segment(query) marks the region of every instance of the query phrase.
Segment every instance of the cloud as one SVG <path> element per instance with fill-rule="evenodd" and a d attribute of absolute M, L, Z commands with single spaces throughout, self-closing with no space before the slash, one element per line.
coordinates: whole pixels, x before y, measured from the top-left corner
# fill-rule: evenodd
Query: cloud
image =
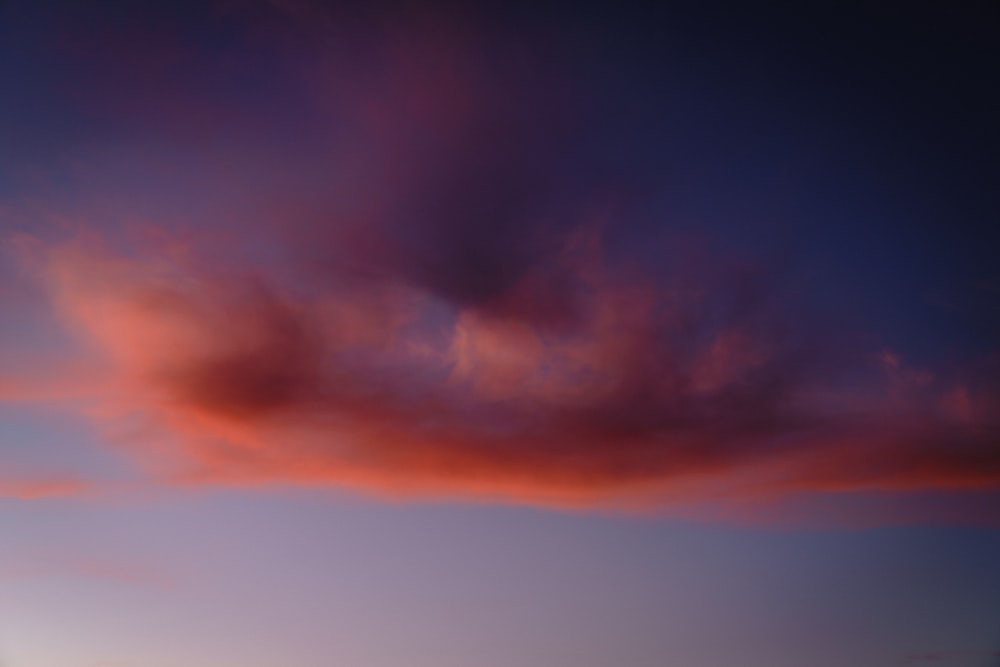
<path fill-rule="evenodd" d="M 69 558 L 33 557 L 31 565 L 0 565 L 0 579 L 11 579 L 15 580 L 61 578 L 66 577 L 105 581 L 145 586 L 167 586 L 172 581 L 162 573 L 144 567 L 140 567 L 119 561 L 100 558 Z"/>
<path fill-rule="evenodd" d="M 846 340 L 844 323 L 823 324 L 822 306 L 803 297 L 790 278 L 752 254 L 740 257 L 644 221 L 601 164 L 599 142 L 581 128 L 585 98 L 543 48 L 521 46 L 453 18 L 420 11 L 388 26 L 357 17 L 337 40 L 302 27 L 252 25 L 225 44 L 176 43 L 168 33 L 120 44 L 111 38 L 79 67 L 88 112 L 106 120 L 108 143 L 72 163 L 72 187 L 51 198 L 62 233 L 44 225 L 12 248 L 42 287 L 88 374 L 69 405 L 111 430 L 127 421 L 139 434 L 121 445 L 152 478 L 180 484 L 349 486 L 391 496 L 487 499 L 566 506 L 659 506 L 696 500 L 767 498 L 805 492 L 988 492 L 1000 489 L 1000 376 L 990 361 L 975 371 L 913 368 L 900 354 Z M 247 91 L 245 63 L 261 63 L 253 88 Z"/>
<path fill-rule="evenodd" d="M 306 294 L 255 267 L 218 260 L 207 266 L 190 257 L 122 255 L 97 242 L 77 241 L 44 250 L 36 264 L 68 329 L 90 344 L 109 377 L 101 419 L 108 421 L 139 414 L 150 426 L 130 450 L 155 474 L 181 484 L 264 484 L 346 485 L 395 496 L 486 498 L 555 505 L 662 504 L 713 493 L 759 495 L 838 491 L 995 490 L 1000 484 L 995 395 L 964 384 L 941 390 L 938 382 L 906 369 L 896 355 L 884 354 L 846 389 L 832 382 L 823 347 L 788 323 L 792 318 L 760 293 L 751 308 L 738 293 L 750 279 L 742 275 L 696 287 L 677 276 L 665 282 L 641 278 L 604 260 L 598 234 L 590 230 L 575 234 L 542 264 L 545 277 L 556 276 L 574 313 L 556 328 L 546 313 L 521 306 L 543 298 L 545 280 L 529 269 L 493 299 L 464 304 L 415 280 L 312 284 Z"/>
<path fill-rule="evenodd" d="M 20 477 L 8 478 L 0 478 L 0 498 L 8 498 L 24 500 L 31 500 L 45 498 L 75 496 L 85 493 L 89 489 L 89 485 L 82 480 L 71 478 L 49 478 L 33 479 Z"/>

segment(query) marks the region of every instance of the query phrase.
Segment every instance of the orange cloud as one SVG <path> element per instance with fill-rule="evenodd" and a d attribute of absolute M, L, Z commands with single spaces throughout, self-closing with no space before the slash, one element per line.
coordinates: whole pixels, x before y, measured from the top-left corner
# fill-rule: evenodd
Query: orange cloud
<path fill-rule="evenodd" d="M 79 165 L 82 189 L 93 193 L 102 216 L 133 219 L 128 202 L 150 199 L 138 209 L 159 214 L 160 198 L 186 202 L 211 230 L 177 241 L 171 229 L 148 229 L 145 247 L 122 250 L 83 223 L 85 239 L 66 243 L 21 237 L 11 248 L 33 269 L 67 332 L 84 347 L 75 369 L 0 384 L 0 399 L 51 400 L 82 411 L 110 430 L 135 433 L 123 446 L 150 476 L 180 484 L 266 484 L 346 485 L 394 496 L 469 497 L 570 506 L 653 506 L 697 500 L 767 498 L 801 492 L 987 490 L 1000 489 L 1000 375 L 990 369 L 955 378 L 908 366 L 897 352 L 853 354 L 810 326 L 802 311 L 768 287 L 766 270 L 734 267 L 708 253 L 656 252 L 657 267 L 612 259 L 593 224 L 593 201 L 580 198 L 593 185 L 574 133 L 571 85 L 517 49 L 492 52 L 485 35 L 427 15 L 428 25 L 371 26 L 350 45 L 351 59 L 328 46 L 274 43 L 287 115 L 255 112 L 200 81 L 230 81 L 234 58 L 192 53 L 158 39 L 102 40 L 95 111 L 156 141 L 126 150 L 128 174 L 140 163 L 146 176 L 122 186 L 120 166 Z M 227 236 L 217 217 L 241 221 L 237 235 Z"/>
<path fill-rule="evenodd" d="M 0 498 L 11 498 L 25 500 L 31 500 L 44 498 L 74 496 L 82 494 L 89 489 L 89 485 L 82 481 L 70 478 L 24 479 L 18 478 L 14 479 L 0 479 Z"/>
<path fill-rule="evenodd" d="M 616 505 L 653 506 L 705 497 L 770 496 L 804 491 L 1000 489 L 1000 457 L 995 446 L 997 399 L 965 385 L 941 391 L 887 352 L 881 360 L 893 377 L 871 390 L 877 398 L 860 409 L 824 385 L 808 350 L 789 338 L 781 320 L 760 314 L 721 313 L 717 294 L 625 276 L 594 257 L 592 243 L 583 262 L 575 240 L 545 266 L 548 275 L 557 274 L 573 312 L 557 326 L 533 309 L 539 282 L 530 271 L 500 294 L 478 304 L 450 305 L 429 289 L 402 281 L 296 292 L 262 271 L 164 256 L 125 256 L 93 242 L 53 246 L 39 256 L 37 266 L 67 327 L 92 347 L 107 381 L 95 386 L 93 415 L 105 422 L 138 415 L 149 426 L 129 450 L 152 474 L 181 484 L 264 484 L 347 485 L 390 496 L 481 498 L 564 506 Z"/>

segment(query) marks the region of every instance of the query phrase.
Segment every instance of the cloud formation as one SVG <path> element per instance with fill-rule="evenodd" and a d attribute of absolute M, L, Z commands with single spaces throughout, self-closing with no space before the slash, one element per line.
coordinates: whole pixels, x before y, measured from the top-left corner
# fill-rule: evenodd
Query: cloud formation
<path fill-rule="evenodd" d="M 419 281 L 377 279 L 297 290 L 258 268 L 215 262 L 206 267 L 190 256 L 123 256 L 96 242 L 78 241 L 39 250 L 34 261 L 67 328 L 90 345 L 109 382 L 95 414 L 105 421 L 140 415 L 148 437 L 129 446 L 155 474 L 179 483 L 349 485 L 392 495 L 495 498 L 560 505 L 657 504 L 729 486 L 727 493 L 780 494 L 802 491 L 996 489 L 1000 483 L 995 394 L 962 384 L 942 388 L 931 375 L 907 370 L 897 356 L 886 352 L 859 375 L 834 374 L 822 356 L 829 352 L 788 323 L 792 317 L 762 295 L 735 295 L 751 280 L 743 274 L 710 286 L 641 278 L 604 261 L 599 234 L 591 230 L 571 235 L 564 248 L 500 292 L 477 303 L 456 303 L 447 289 L 437 293 Z M 534 304 L 545 300 L 552 281 L 561 287 L 568 314 L 555 319 Z"/>
<path fill-rule="evenodd" d="M 72 163 L 77 192 L 57 197 L 61 234 L 44 225 L 11 246 L 49 301 L 88 375 L 83 389 L 75 374 L 73 403 L 106 428 L 127 421 L 136 435 L 123 445 L 153 478 L 180 484 L 264 484 L 346 485 L 388 495 L 492 499 L 565 506 L 658 505 L 697 497 L 762 497 L 809 491 L 1000 490 L 1000 376 L 989 362 L 974 371 L 913 369 L 896 353 L 846 340 L 812 320 L 817 307 L 751 253 L 738 259 L 701 241 L 633 221 L 626 196 L 599 164 L 603 149 L 581 129 L 584 94 L 537 50 L 490 40 L 490 33 L 419 13 L 386 26 L 351 17 L 352 30 L 321 38 L 300 24 L 252 25 L 230 48 L 158 38 L 86 45 L 80 79 L 102 93 L 85 96 L 87 111 L 110 119 L 111 143 Z M 269 63 L 252 88 L 246 84 L 246 62 Z M 121 227 L 144 229 L 139 243 L 122 241 Z M 12 387 L 0 387 L 8 397 L 31 397 Z"/>

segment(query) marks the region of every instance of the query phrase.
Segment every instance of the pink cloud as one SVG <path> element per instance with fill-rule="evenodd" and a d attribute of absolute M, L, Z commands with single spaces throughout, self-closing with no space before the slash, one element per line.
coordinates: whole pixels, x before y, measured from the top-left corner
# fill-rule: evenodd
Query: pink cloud
<path fill-rule="evenodd" d="M 45 498 L 76 496 L 87 492 L 91 486 L 87 483 L 78 479 L 68 478 L 49 478 L 33 479 L 16 477 L 18 478 L 0 478 L 0 498 L 11 498 L 23 500 L 31 500 Z"/>
<path fill-rule="evenodd" d="M 121 254 L 93 240 L 56 244 L 34 258 L 66 328 L 90 346 L 105 376 L 91 397 L 91 414 L 103 423 L 138 414 L 148 426 L 143 439 L 126 446 L 151 475 L 180 484 L 264 484 L 345 485 L 391 496 L 481 498 L 565 506 L 623 505 L 652 506 L 735 495 L 764 497 L 802 492 L 996 490 L 1000 485 L 1000 460 L 990 442 L 996 398 L 960 384 L 944 389 L 885 353 L 881 358 L 893 377 L 882 381 L 874 364 L 867 382 L 874 399 L 861 408 L 831 394 L 805 352 L 789 344 L 778 315 L 705 319 L 706 303 L 716 307 L 726 296 L 689 289 L 682 279 L 663 284 L 620 272 L 577 234 L 546 265 L 574 303 L 572 320 L 556 328 L 520 305 L 538 300 L 531 271 L 483 304 L 455 305 L 424 286 L 402 280 L 313 287 L 306 295 L 261 268 L 226 260 L 206 265 L 189 255 Z"/>
<path fill-rule="evenodd" d="M 100 558 L 69 558 L 35 557 L 30 565 L 0 565 L 0 579 L 43 579 L 67 577 L 88 579 L 146 586 L 169 586 L 172 580 L 164 574 L 147 567 L 143 567 L 119 561 Z"/>
<path fill-rule="evenodd" d="M 395 25 L 357 24 L 341 45 L 317 38 L 306 25 L 284 30 L 254 25 L 253 47 L 181 48 L 154 25 L 83 48 L 89 111 L 111 122 L 116 140 L 70 163 L 79 192 L 52 198 L 61 234 L 46 228 L 14 245 L 74 344 L 74 367 L 0 384 L 0 397 L 52 401 L 85 414 L 110 431 L 123 422 L 140 425 L 122 446 L 151 478 L 179 484 L 349 486 L 391 496 L 495 499 L 552 505 L 657 507 L 703 499 L 766 499 L 800 493 L 992 492 L 1000 487 L 998 374 L 987 365 L 970 373 L 911 367 L 897 352 L 852 349 L 810 322 L 807 305 L 793 299 L 773 272 L 685 246 L 655 248 L 659 266 L 604 246 L 598 229 L 618 223 L 606 186 L 588 181 L 573 149 L 572 86 L 527 51 L 489 44 L 489 32 L 418 13 Z M 244 105 L 242 48 L 273 64 L 281 105 Z"/>

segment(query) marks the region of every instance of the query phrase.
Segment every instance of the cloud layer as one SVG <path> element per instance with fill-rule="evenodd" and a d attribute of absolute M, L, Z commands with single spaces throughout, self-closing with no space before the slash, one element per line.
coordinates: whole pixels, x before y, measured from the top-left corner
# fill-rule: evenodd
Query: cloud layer
<path fill-rule="evenodd" d="M 490 42 L 490 33 L 419 13 L 390 25 L 354 23 L 351 31 L 331 33 L 328 14 L 311 18 L 325 38 L 299 24 L 252 24 L 235 47 L 167 39 L 103 40 L 101 49 L 67 38 L 65 49 L 87 48 L 80 76 L 93 89 L 83 97 L 87 112 L 110 120 L 112 140 L 69 161 L 72 187 L 53 187 L 49 205 L 21 201 L 6 208 L 6 218 L 37 222 L 8 244 L 74 344 L 75 370 L 31 392 L 0 383 L 0 397 L 45 400 L 61 396 L 56 386 L 72 386 L 72 404 L 109 430 L 130 424 L 123 446 L 152 478 L 180 484 L 265 484 L 346 485 L 393 496 L 492 499 L 565 506 L 658 505 L 697 498 L 764 497 L 807 491 L 1000 490 L 1000 382 L 994 359 L 972 370 L 916 368 L 880 345 L 861 343 L 797 288 L 793 277 L 751 253 L 730 253 L 692 235 L 663 233 L 664 221 L 636 223 L 635 199 L 600 167 L 607 150 L 584 128 L 586 94 L 541 51 Z M 246 62 L 267 62 L 260 89 L 247 84 Z M 34 486 L 8 482 L 0 494 L 32 496 Z"/>
<path fill-rule="evenodd" d="M 738 273 L 715 284 L 659 281 L 607 263 L 597 231 L 571 234 L 563 248 L 487 299 L 465 304 L 414 279 L 333 281 L 298 289 L 257 267 L 220 261 L 206 267 L 190 253 L 115 254 L 106 244 L 88 240 L 35 249 L 32 260 L 66 327 L 88 345 L 99 376 L 90 408 L 99 421 L 141 419 L 143 436 L 127 445 L 154 475 L 180 483 L 350 485 L 388 494 L 492 498 L 566 505 L 617 503 L 656 504 L 708 494 L 781 494 L 799 491 L 994 489 L 1000 484 L 1000 460 L 995 449 L 997 401 L 990 385 L 946 384 L 926 372 L 912 371 L 888 351 L 836 373 L 826 357 L 844 357 L 812 336 L 766 295 L 743 293 L 753 277 Z M 538 307 L 552 298 L 559 307 Z"/>

